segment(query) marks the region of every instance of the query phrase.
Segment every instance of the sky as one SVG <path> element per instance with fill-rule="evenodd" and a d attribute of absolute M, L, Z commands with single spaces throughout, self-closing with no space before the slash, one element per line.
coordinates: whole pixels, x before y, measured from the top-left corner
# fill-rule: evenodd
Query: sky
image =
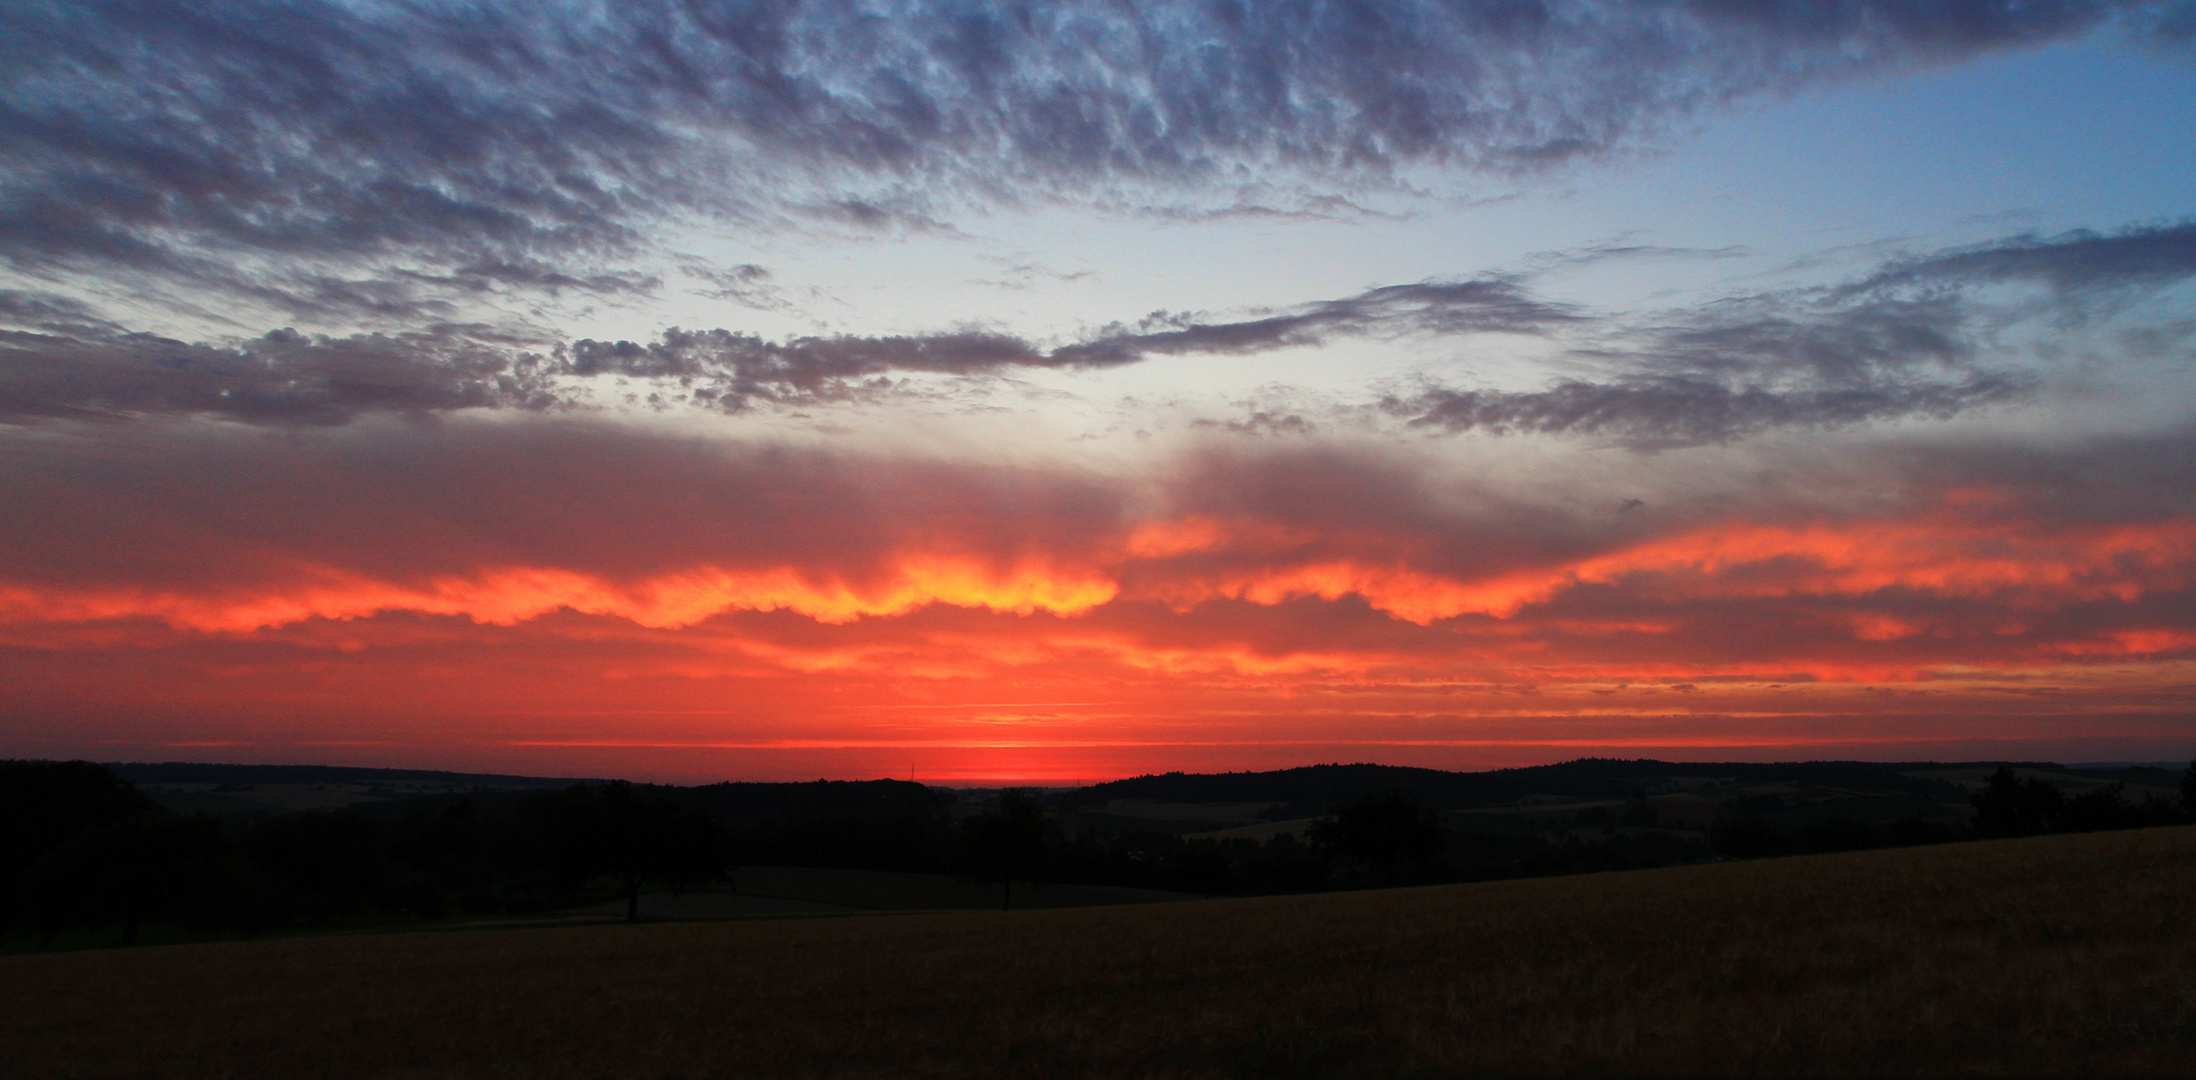
<path fill-rule="evenodd" d="M 1068 784 L 1150 772 L 1267 769 L 1334 760 L 1478 769 L 1596 756 L 1710 760 L 2172 760 L 2196 751 L 2196 3 L 2083 0 L 1057 2 L 24 0 L 0 7 L 0 756 L 350 764 L 697 782 L 871 777 Z"/>

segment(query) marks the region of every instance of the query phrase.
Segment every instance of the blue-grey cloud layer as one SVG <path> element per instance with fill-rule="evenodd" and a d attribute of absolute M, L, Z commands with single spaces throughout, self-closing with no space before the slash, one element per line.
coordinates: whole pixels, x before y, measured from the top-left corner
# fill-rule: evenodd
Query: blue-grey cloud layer
<path fill-rule="evenodd" d="M 64 296 L 0 290 L 0 423 L 59 418 L 202 415 L 269 424 L 339 424 L 363 413 L 555 408 L 583 401 L 574 379 L 621 377 L 655 399 L 733 411 L 865 398 L 904 375 L 983 376 L 1020 370 L 1109 368 L 1159 357 L 1248 356 L 1350 338 L 1464 339 L 1481 334 L 1536 335 L 1595 373 L 1524 391 L 1430 385 L 1384 398 L 1379 407 L 1408 426 L 1436 431 L 1581 435 L 1645 445 L 1722 441 L 1773 428 L 1838 426 L 1905 417 L 1942 417 L 2022 397 L 2035 377 L 2003 362 L 1994 338 L 2014 320 L 2073 324 L 2121 309 L 2133 297 L 2196 280 L 2196 220 L 2095 233 L 2030 236 L 1899 258 L 1845 283 L 1725 298 L 1694 307 L 1653 313 L 1599 312 L 1537 296 L 1528 276 L 1404 284 L 1234 319 L 1165 312 L 1100 328 L 1078 341 L 1050 344 L 981 329 L 898 336 L 815 336 L 776 341 L 730 330 L 670 331 L 649 342 L 511 340 L 478 325 L 436 324 L 403 334 L 308 336 L 283 330 L 227 347 L 176 341 L 115 326 Z M 2187 347 L 2196 327 L 2185 319 L 2156 331 Z M 1994 288 L 2029 286 L 2014 304 L 1991 303 Z"/>
<path fill-rule="evenodd" d="M 859 227 L 930 222 L 934 210 L 1159 190 L 1232 207 L 1237 186 L 1292 176 L 1317 186 L 1374 179 L 1420 163 L 1509 175 L 1621 151 L 1732 98 L 2069 38 L 2116 19 L 2167 40 L 2181 7 L 2110 0 L 1704 0 L 1652 3 L 1569 0 L 1271 0 L 1174 4 L 637 0 L 600 3 L 237 0 L 20 0 L 0 7 L 0 260 L 22 272 L 120 274 L 233 292 L 312 315 L 400 316 L 471 288 L 645 290 L 650 282 L 603 272 L 670 223 L 701 217 L 763 226 L 807 217 Z"/>

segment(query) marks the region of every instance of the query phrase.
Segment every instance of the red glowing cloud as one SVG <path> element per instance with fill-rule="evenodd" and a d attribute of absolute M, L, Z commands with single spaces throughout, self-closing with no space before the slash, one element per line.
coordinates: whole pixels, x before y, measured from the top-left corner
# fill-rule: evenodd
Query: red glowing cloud
<path fill-rule="evenodd" d="M 1909 483 L 1893 499 L 1672 506 L 1635 514 L 1565 512 L 1509 495 L 1442 488 L 1413 460 L 1314 452 L 1197 460 L 1142 479 L 680 441 L 582 426 L 532 425 L 429 430 L 379 442 L 330 437 L 282 446 L 200 432 L 119 464 L 60 438 L 34 450 L 0 495 L 14 512 L 0 535 L 0 673 L 18 690 L 17 742 L 90 718 L 105 742 L 154 747 L 211 724 L 315 743 L 398 730 L 405 745 L 650 746 L 688 743 L 816 761 L 866 748 L 1068 755 L 1082 771 L 1314 748 L 1600 745 L 1865 745 L 1940 736 L 1975 741 L 2009 698 L 2048 689 L 2057 726 L 2038 719 L 2032 739 L 2083 731 L 2078 716 L 2163 717 L 2183 708 L 2196 648 L 2196 514 L 2169 504 L 2078 502 L 2014 475 Z M 1882 685 L 1902 686 L 1925 730 L 1887 733 Z M 616 725 L 557 721 L 575 708 Z"/>

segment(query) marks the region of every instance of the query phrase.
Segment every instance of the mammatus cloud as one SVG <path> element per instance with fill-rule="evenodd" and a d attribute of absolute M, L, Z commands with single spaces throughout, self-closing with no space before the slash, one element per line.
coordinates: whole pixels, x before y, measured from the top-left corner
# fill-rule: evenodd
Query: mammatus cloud
<path fill-rule="evenodd" d="M 2171 37 L 2179 23 L 2134 0 L 1653 4 L 1552 0 L 1460 5 L 1423 0 L 1128 5 L 739 0 L 449 4 L 159 0 L 24 1 L 0 14 L 0 259 L 30 276 L 80 272 L 242 294 L 282 310 L 372 315 L 440 302 L 429 285 L 603 290 L 646 284 L 601 268 L 651 247 L 661 229 L 699 218 L 769 229 L 775 221 L 828 218 L 845 228 L 934 228 L 951 207 L 1069 199 L 1107 205 L 1187 199 L 1191 212 L 1231 212 L 1249 178 L 1295 177 L 1315 187 L 1355 186 L 1419 164 L 1509 176 L 1618 153 L 1735 99 L 2067 39 L 2120 19 L 2134 33 Z"/>

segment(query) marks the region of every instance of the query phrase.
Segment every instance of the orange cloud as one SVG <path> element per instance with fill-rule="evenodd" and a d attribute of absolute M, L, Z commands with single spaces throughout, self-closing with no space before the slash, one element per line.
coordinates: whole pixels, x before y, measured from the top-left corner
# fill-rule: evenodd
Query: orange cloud
<path fill-rule="evenodd" d="M 1506 619 L 1582 585 L 1623 585 L 1696 597 L 1769 596 L 1862 596 L 1895 588 L 1956 597 L 2007 597 L 2017 603 L 2050 605 L 2097 599 L 2136 600 L 2149 593 L 2185 588 L 2196 565 L 2196 521 L 2036 530 L 1938 515 L 1917 522 L 1839 521 L 1793 526 L 1736 521 L 1699 527 L 1553 566 L 1466 579 L 1400 564 L 1341 559 L 1244 568 L 1219 574 L 1155 581 L 1144 591 L 1180 609 L 1219 597 L 1272 605 L 1303 596 L 1331 600 L 1353 595 L 1396 618 L 1421 625 L 1470 613 Z M 1183 551 L 1192 537 L 1216 551 L 1233 535 L 1261 535 L 1256 529 L 1229 530 L 1203 521 L 1164 535 L 1178 542 L 1161 550 Z M 1866 633 L 1888 633 L 1891 623 L 1878 619 Z"/>
<path fill-rule="evenodd" d="M 0 584 L 0 622 L 68 622 L 152 618 L 181 629 L 232 633 L 247 632 L 315 618 L 346 620 L 399 611 L 462 616 L 483 624 L 510 625 L 562 609 L 621 618 L 649 628 L 683 628 L 728 611 L 793 611 L 826 624 L 846 623 L 865 616 L 895 616 L 934 603 L 1013 613 L 1080 614 L 1113 598 L 1118 586 L 1102 575 L 1024 562 L 1000 570 L 974 559 L 917 555 L 904 558 L 878 583 L 862 585 L 788 567 L 744 572 L 706 566 L 622 584 L 575 570 L 524 567 L 487 569 L 468 575 L 441 575 L 413 587 L 330 567 L 303 567 L 288 584 L 207 594 L 140 588 L 77 589 Z"/>

